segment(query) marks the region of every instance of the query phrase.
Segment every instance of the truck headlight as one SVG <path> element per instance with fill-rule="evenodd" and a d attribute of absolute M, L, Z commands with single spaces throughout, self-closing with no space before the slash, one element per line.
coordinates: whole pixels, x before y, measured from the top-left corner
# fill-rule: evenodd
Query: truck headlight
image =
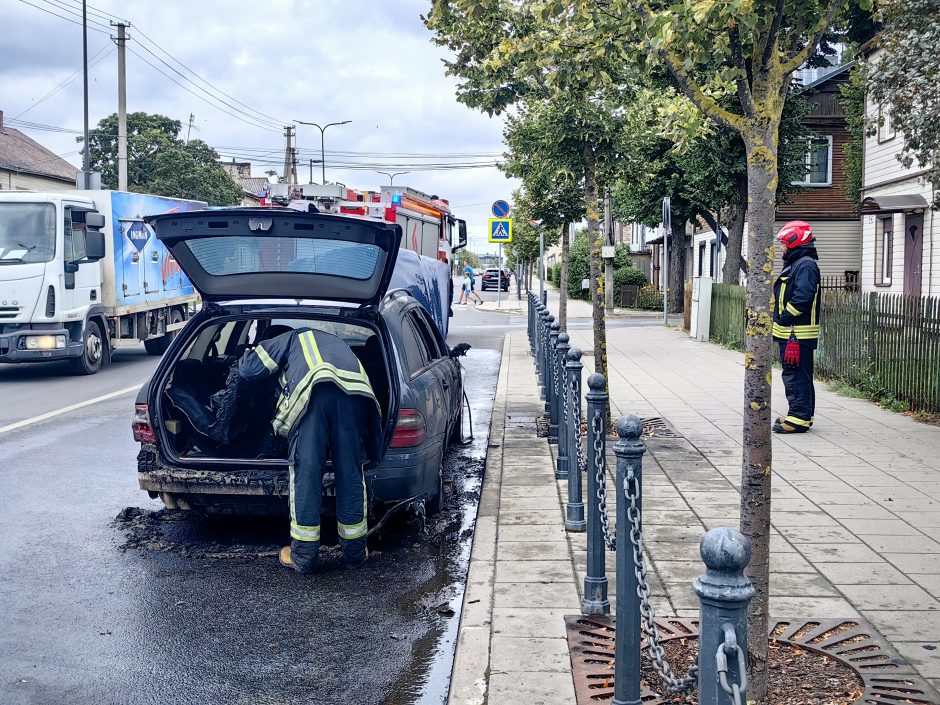
<path fill-rule="evenodd" d="M 25 336 L 25 345 L 27 350 L 41 350 L 64 349 L 66 346 L 66 335 L 42 335 L 36 336 Z"/>

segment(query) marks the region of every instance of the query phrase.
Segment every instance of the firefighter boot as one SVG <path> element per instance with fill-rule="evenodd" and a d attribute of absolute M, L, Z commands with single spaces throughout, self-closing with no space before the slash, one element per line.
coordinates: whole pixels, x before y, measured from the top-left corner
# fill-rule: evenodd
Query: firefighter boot
<path fill-rule="evenodd" d="M 300 565 L 294 562 L 294 558 L 292 550 L 290 546 L 285 546 L 280 549 L 278 557 L 281 565 L 301 573 L 308 574 L 314 572 L 315 567 L 314 563 Z"/>
<path fill-rule="evenodd" d="M 778 418 L 773 425 L 772 429 L 775 433 L 782 434 L 804 433 L 809 430 L 809 426 L 799 426 L 791 423 L 784 418 Z"/>

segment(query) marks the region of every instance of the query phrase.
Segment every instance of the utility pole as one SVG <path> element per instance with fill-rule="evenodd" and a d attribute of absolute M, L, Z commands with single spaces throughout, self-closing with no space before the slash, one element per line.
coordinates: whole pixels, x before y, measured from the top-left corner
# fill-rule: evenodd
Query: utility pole
<path fill-rule="evenodd" d="M 290 180 L 294 157 L 292 144 L 292 140 L 294 135 L 294 126 L 285 126 L 285 133 L 286 143 L 283 174 L 283 178 L 284 182 L 290 184 Z"/>
<path fill-rule="evenodd" d="M 291 150 L 291 175 L 292 179 L 291 183 L 297 185 L 299 181 L 297 174 L 297 156 L 296 147 L 292 145 Z"/>
<path fill-rule="evenodd" d="M 126 86 L 126 72 L 125 47 L 127 38 L 125 29 L 128 25 L 122 22 L 110 23 L 118 28 L 116 40 L 118 55 L 118 191 L 128 191 L 127 139 Z M 87 96 L 86 98 L 86 124 L 87 122 Z"/>
<path fill-rule="evenodd" d="M 188 124 L 187 133 L 186 143 L 188 143 L 190 139 L 191 131 L 194 125 L 194 114 L 190 113 Z"/>

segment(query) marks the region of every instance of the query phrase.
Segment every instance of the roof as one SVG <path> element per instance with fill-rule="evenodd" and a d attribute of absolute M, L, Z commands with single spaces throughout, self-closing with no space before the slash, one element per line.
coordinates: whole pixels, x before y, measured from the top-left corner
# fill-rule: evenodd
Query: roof
<path fill-rule="evenodd" d="M 817 87 L 825 83 L 835 77 L 840 75 L 856 65 L 857 61 L 850 61 L 817 79 L 799 88 L 800 91 L 806 91 Z"/>
<path fill-rule="evenodd" d="M 43 176 L 74 184 L 78 169 L 31 138 L 14 128 L 4 126 L 0 128 L 0 169 Z"/>
<path fill-rule="evenodd" d="M 253 195 L 258 196 L 264 188 L 270 185 L 269 181 L 267 177 L 252 177 L 248 178 L 237 178 L 236 180 L 245 192 Z"/>
<path fill-rule="evenodd" d="M 925 198 L 919 194 L 904 194 L 900 195 L 882 196 L 874 197 L 870 196 L 865 198 L 862 203 L 862 209 L 866 211 L 904 211 L 922 209 L 926 209 L 929 205 Z"/>

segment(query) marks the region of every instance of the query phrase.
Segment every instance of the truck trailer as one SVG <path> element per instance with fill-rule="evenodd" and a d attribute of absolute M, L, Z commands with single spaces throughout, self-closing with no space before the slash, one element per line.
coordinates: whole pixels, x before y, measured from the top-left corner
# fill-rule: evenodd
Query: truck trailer
<path fill-rule="evenodd" d="M 51 192 L 0 192 L 0 363 L 26 363 L 68 359 L 77 374 L 95 374 L 119 347 L 143 344 L 150 355 L 161 355 L 192 313 L 199 296 L 168 251 L 144 221 L 144 216 L 204 209 L 204 202 L 106 190 Z"/>

